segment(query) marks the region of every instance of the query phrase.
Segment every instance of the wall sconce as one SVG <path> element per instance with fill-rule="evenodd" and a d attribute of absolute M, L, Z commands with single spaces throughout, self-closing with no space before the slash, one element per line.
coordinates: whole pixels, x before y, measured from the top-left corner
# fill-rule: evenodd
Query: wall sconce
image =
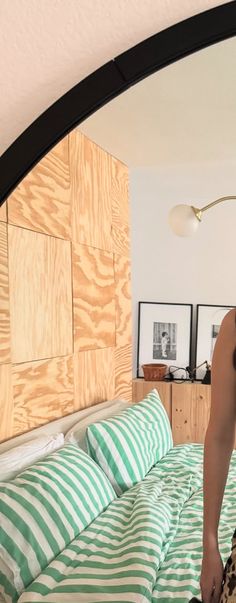
<path fill-rule="evenodd" d="M 227 200 L 236 199 L 236 196 L 226 196 L 218 199 L 205 206 L 200 209 L 189 205 L 183 204 L 178 205 L 174 207 L 170 210 L 168 221 L 171 228 L 174 233 L 179 236 L 185 237 L 193 235 L 196 231 L 202 219 L 202 213 L 206 211 L 215 205 Z"/>

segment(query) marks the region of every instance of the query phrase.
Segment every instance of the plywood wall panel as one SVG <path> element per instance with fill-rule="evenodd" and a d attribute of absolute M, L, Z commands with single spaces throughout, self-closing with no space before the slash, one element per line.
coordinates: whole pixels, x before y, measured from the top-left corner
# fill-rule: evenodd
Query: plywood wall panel
<path fill-rule="evenodd" d="M 123 346 L 116 346 L 115 351 L 115 397 L 124 399 L 131 402 L 132 400 L 132 355 L 131 344 Z"/>
<path fill-rule="evenodd" d="M 112 171 L 111 160 L 111 156 L 87 138 L 77 129 L 72 132 L 69 136 L 72 202 L 72 239 L 75 243 L 79 243 L 94 247 L 103 250 L 112 251 L 112 241 L 111 232 L 112 224 L 111 177 Z"/>
<path fill-rule="evenodd" d="M 4 441 L 12 436 L 13 409 L 12 385 L 11 364 L 7 364 L 5 365 L 0 365 L 0 441 Z"/>
<path fill-rule="evenodd" d="M 0 221 L 5 222 L 7 222 L 7 202 L 5 201 L 0 207 Z"/>
<path fill-rule="evenodd" d="M 128 183 L 128 167 L 113 157 L 111 159 L 111 171 L 112 183 L 111 188 L 112 210 L 112 247 L 114 252 L 123 255 L 129 256 L 130 252 L 129 219 Z"/>
<path fill-rule="evenodd" d="M 10 362 L 10 325 L 9 302 L 9 293 L 8 270 L 8 255 L 7 232 L 7 226 L 4 222 L 0 222 L 0 364 Z"/>
<path fill-rule="evenodd" d="M 16 188 L 8 199 L 8 219 L 9 223 L 35 231 L 67 239 L 71 239 L 71 217 L 70 194 L 69 150 L 68 135 L 48 153 L 30 172 Z"/>
<path fill-rule="evenodd" d="M 74 376 L 75 398 L 75 410 L 77 410 L 91 406 L 106 400 L 113 399 L 115 396 L 115 384 L 114 361 L 114 348 L 106 348 L 98 350 L 91 350 L 74 354 Z"/>
<path fill-rule="evenodd" d="M 129 240 L 128 171 L 126 167 L 76 130 L 62 141 L 24 178 L 0 211 L 0 441 L 27 431 L 82 408 L 89 407 L 105 400 L 121 397 L 131 401 L 131 310 Z"/>
<path fill-rule="evenodd" d="M 12 435 L 17 435 L 24 432 L 71 413 L 74 411 L 73 356 L 67 356 L 60 358 L 54 358 L 49 360 L 13 365 L 12 370 L 13 394 L 14 416 Z"/>
<path fill-rule="evenodd" d="M 12 341 L 12 362 L 19 363 L 71 354 L 73 350 L 72 335 L 72 303 L 71 280 L 71 251 L 70 242 L 33 232 L 9 225 L 9 267 L 10 301 Z"/>
<path fill-rule="evenodd" d="M 131 333 L 132 329 L 131 322 L 131 271 L 129 258 L 114 253 L 115 292 L 116 310 L 116 345 L 123 346 L 131 343 Z"/>
<path fill-rule="evenodd" d="M 114 277 L 113 254 L 106 252 L 87 246 L 74 244 L 72 248 L 73 282 L 74 335 L 74 347 L 76 351 L 109 347 L 115 345 L 115 290 Z"/>

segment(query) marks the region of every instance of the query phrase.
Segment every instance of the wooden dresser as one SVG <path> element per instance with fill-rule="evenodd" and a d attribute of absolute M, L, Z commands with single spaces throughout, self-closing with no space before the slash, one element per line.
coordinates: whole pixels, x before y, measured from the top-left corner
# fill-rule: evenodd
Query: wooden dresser
<path fill-rule="evenodd" d="M 202 384 L 198 382 L 192 383 L 175 383 L 156 381 L 146 381 L 143 379 L 133 379 L 133 402 L 137 402 L 142 400 L 146 394 L 150 392 L 153 388 L 157 389 L 168 414 L 172 428 L 174 444 L 188 443 L 189 442 L 203 443 L 208 423 L 209 417 L 211 397 L 211 386 Z"/>

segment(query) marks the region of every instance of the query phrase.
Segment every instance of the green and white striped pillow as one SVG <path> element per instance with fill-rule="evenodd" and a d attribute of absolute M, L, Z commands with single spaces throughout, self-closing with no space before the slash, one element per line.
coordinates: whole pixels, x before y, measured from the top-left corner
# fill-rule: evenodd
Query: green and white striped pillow
<path fill-rule="evenodd" d="M 118 415 L 90 425 L 86 433 L 88 452 L 104 471 L 112 484 L 115 491 L 119 495 L 141 480 L 148 472 L 173 446 L 172 432 L 168 416 L 157 391 L 153 389 L 142 401 L 128 408 Z"/>
<path fill-rule="evenodd" d="M 62 449 L 31 466 L 10 482 L 0 483 L 0 599 L 3 595 L 3 600 L 17 600 L 19 595 L 45 568 L 48 564 L 52 560 L 101 513 L 116 496 L 114 491 L 106 476 L 92 459 L 75 445 L 67 445 Z"/>

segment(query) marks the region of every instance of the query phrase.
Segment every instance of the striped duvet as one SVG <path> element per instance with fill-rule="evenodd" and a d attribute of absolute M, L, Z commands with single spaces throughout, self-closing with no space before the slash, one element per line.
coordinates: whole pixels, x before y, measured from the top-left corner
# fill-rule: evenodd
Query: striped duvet
<path fill-rule="evenodd" d="M 47 568 L 20 597 L 19 602 L 71 603 L 75 602 L 90 603 L 103 602 L 122 603 L 166 603 L 174 599 L 177 603 L 187 603 L 193 595 L 199 596 L 199 579 L 201 559 L 202 505 L 202 469 L 203 447 L 197 444 L 177 446 L 168 452 L 143 480 L 110 504 L 108 508 L 81 533 Z M 236 497 L 236 453 L 234 451 L 229 473 L 219 531 L 221 552 L 224 562 L 229 554 L 232 533 L 236 525 L 235 501 Z"/>

